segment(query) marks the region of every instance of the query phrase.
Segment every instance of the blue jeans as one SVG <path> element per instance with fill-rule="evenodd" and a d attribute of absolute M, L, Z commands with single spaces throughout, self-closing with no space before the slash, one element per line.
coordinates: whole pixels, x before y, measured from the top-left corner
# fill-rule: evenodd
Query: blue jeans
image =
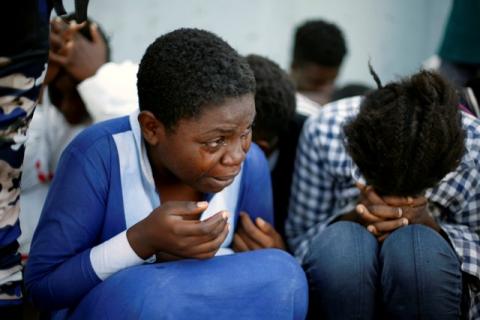
<path fill-rule="evenodd" d="M 304 265 L 311 291 L 310 302 L 312 316 L 323 319 L 375 319 L 379 318 L 392 319 L 459 319 L 462 299 L 462 278 L 459 260 L 448 242 L 432 229 L 421 225 L 410 225 L 396 230 L 381 244 L 361 225 L 351 222 L 337 222 L 328 227 L 313 240 Z"/>
<path fill-rule="evenodd" d="M 287 253 L 276 249 L 267 249 L 216 257 L 206 260 L 182 260 L 174 262 L 149 264 L 128 268 L 113 275 L 94 288 L 86 295 L 75 309 L 59 311 L 54 319 L 119 319 L 189 319 L 267 319 L 304 320 L 308 307 L 308 290 L 306 277 L 301 267 L 295 259 Z"/>

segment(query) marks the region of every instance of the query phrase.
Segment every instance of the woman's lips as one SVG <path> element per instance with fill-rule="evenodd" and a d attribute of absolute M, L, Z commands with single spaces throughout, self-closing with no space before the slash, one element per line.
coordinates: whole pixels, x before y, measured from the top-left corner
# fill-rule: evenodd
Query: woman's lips
<path fill-rule="evenodd" d="M 238 175 L 239 171 L 233 174 L 217 177 L 210 177 L 216 185 L 223 188 L 231 184 L 237 175 Z"/>

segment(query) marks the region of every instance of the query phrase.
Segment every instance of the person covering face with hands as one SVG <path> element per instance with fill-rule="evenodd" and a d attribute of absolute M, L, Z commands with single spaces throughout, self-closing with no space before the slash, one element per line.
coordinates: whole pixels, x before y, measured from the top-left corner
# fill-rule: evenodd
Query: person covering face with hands
<path fill-rule="evenodd" d="M 290 246 L 302 262 L 309 279 L 311 304 L 311 313 L 324 319 L 343 319 L 355 315 L 360 319 L 410 319 L 420 317 L 430 319 L 458 319 L 463 316 L 478 317 L 479 296 L 476 290 L 480 277 L 480 262 L 477 254 L 480 250 L 479 227 L 479 187 L 478 147 L 479 121 L 458 110 L 458 98 L 453 88 L 436 73 L 421 71 L 407 78 L 382 86 L 376 74 L 371 71 L 380 87 L 363 98 L 357 97 L 338 101 L 325 106 L 316 117 L 309 119 L 303 130 L 297 155 L 291 202 L 286 229 Z"/>

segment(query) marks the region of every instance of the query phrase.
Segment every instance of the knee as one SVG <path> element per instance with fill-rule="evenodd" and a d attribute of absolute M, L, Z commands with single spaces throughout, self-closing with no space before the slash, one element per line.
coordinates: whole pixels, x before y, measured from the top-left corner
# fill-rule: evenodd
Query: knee
<path fill-rule="evenodd" d="M 387 238 L 382 246 L 380 254 L 380 261 L 382 268 L 381 280 L 383 297 L 386 312 L 390 314 L 408 314 L 412 318 L 416 318 L 416 314 L 433 315 L 445 315 L 458 313 L 462 291 L 462 279 L 459 260 L 447 241 L 432 229 L 421 225 L 413 225 L 400 228 Z"/>
<path fill-rule="evenodd" d="M 256 257 L 252 257 L 260 270 L 261 267 L 266 270 L 268 277 L 266 277 L 267 281 L 271 283 L 279 283 L 281 288 L 290 288 L 294 291 L 300 290 L 306 292 L 307 288 L 307 285 L 305 273 L 296 259 L 286 252 L 278 249 L 266 249 L 253 252 L 256 253 Z M 264 268 L 268 265 L 268 269 Z"/>
<path fill-rule="evenodd" d="M 316 259 L 316 255 L 320 257 L 325 255 L 328 256 L 332 255 L 336 256 L 341 255 L 347 255 L 351 250 L 364 243 L 368 247 L 376 247 L 376 240 L 364 227 L 359 224 L 352 222 L 341 221 L 328 226 L 325 230 L 313 238 L 311 242 L 308 254 L 308 258 Z"/>
<path fill-rule="evenodd" d="M 304 272 L 297 260 L 285 251 L 274 249 L 266 249 L 251 252 L 251 257 L 255 265 L 257 270 L 262 270 L 264 271 L 254 273 L 255 280 L 251 279 L 257 283 L 256 286 L 261 288 L 267 290 L 264 295 L 269 302 L 267 304 L 277 304 L 283 306 L 288 314 L 291 314 L 293 319 L 304 319 L 306 315 L 308 307 L 308 283 Z M 260 291 L 255 293 L 258 299 L 262 299 Z M 286 315 L 282 316 L 278 315 L 278 318 L 282 318 Z"/>
<path fill-rule="evenodd" d="M 326 288 L 331 287 L 339 288 L 358 287 L 358 281 L 362 281 L 358 274 L 374 277 L 377 267 L 377 258 L 378 244 L 376 239 L 362 226 L 356 223 L 350 222 L 338 222 L 326 228 L 321 234 L 320 234 L 312 240 L 311 246 L 306 258 L 304 267 L 312 287 Z"/>
<path fill-rule="evenodd" d="M 383 265 L 383 269 L 393 274 L 401 275 L 410 279 L 414 278 L 420 271 L 424 278 L 435 280 L 437 270 L 457 270 L 460 276 L 460 262 L 454 251 L 445 239 L 441 235 L 431 228 L 421 225 L 410 225 L 399 229 L 394 232 L 385 240 L 380 253 L 380 258 Z"/>

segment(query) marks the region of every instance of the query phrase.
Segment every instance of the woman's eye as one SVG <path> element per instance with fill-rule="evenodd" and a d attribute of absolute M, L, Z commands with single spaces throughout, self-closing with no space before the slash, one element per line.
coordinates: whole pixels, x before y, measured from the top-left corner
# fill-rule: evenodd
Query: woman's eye
<path fill-rule="evenodd" d="M 221 138 L 217 139 L 204 143 L 205 146 L 210 149 L 216 149 L 224 145 L 225 145 L 225 140 L 224 138 Z"/>
<path fill-rule="evenodd" d="M 241 137 L 244 138 L 248 137 L 248 136 L 252 131 L 252 126 L 248 127 L 242 134 Z"/>

